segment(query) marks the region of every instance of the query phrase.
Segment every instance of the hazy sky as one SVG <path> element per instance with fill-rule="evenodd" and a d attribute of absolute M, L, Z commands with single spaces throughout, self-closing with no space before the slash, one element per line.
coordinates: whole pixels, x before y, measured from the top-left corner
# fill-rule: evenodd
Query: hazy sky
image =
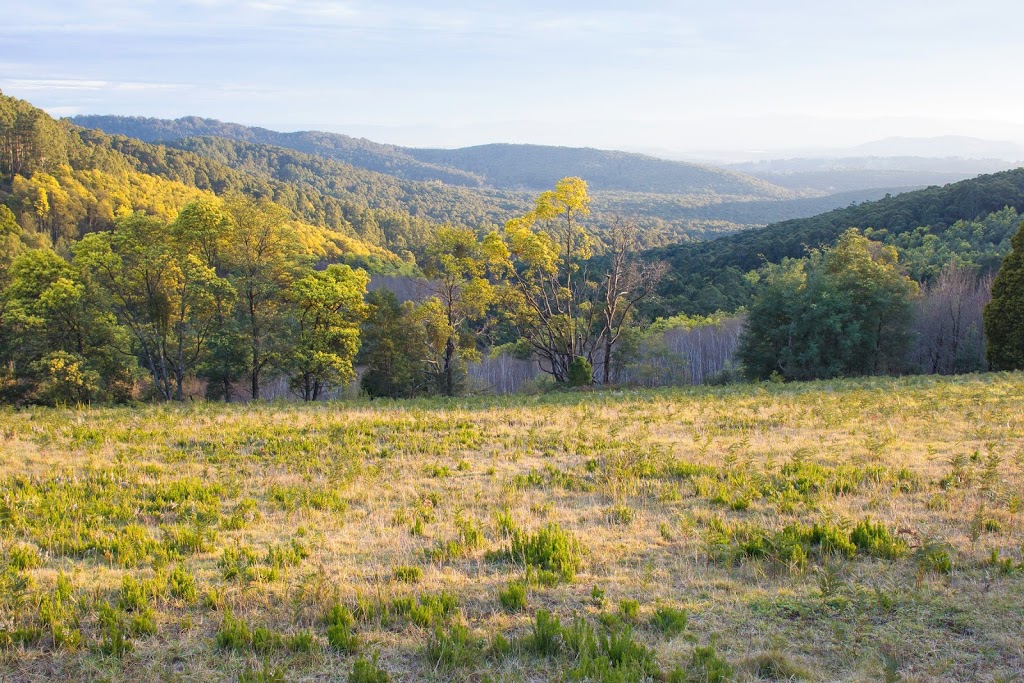
<path fill-rule="evenodd" d="M 671 149 L 763 149 L 849 145 L 892 135 L 962 134 L 1024 142 L 1024 89 L 1022 83 L 1024 4 L 1018 1 L 810 1 L 651 2 L 563 1 L 305 2 L 226 0 L 104 2 L 99 0 L 0 2 L 0 88 L 57 114 L 104 113 L 173 117 L 193 114 L 281 129 L 330 129 L 403 144 L 447 146 L 495 141 Z"/>

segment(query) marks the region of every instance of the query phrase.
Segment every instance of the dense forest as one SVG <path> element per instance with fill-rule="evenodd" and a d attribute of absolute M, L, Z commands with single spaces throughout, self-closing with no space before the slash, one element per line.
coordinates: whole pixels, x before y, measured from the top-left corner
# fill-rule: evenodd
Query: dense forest
<path fill-rule="evenodd" d="M 0 352 L 3 400 L 19 403 L 203 396 L 225 400 L 282 395 L 273 385 L 309 401 L 338 394 L 359 375 L 361 391 L 373 396 L 451 395 L 488 385 L 521 388 L 542 374 L 558 385 L 684 383 L 774 377 L 789 380 L 846 375 L 969 371 L 987 367 L 981 312 L 990 299 L 991 281 L 1010 248 L 1024 209 L 1024 168 L 880 199 L 706 241 L 687 241 L 652 249 L 671 233 L 634 216 L 653 203 L 673 204 L 677 215 L 714 205 L 741 213 L 755 202 L 607 190 L 602 203 L 584 178 L 567 175 L 537 194 L 409 180 L 281 146 L 209 135 L 176 138 L 163 145 L 77 127 L 13 98 L 0 97 L 0 225 L 5 245 L 0 264 Z M 505 173 L 529 173 L 521 148 L 501 147 L 493 158 L 511 158 Z M 648 187 L 634 155 L 621 155 L 621 173 L 637 172 L 636 187 Z M 593 162 L 599 179 L 616 157 L 604 153 Z M 456 150 L 468 167 L 486 150 Z M 418 163 L 444 166 L 446 157 L 430 151 Z M 707 214 L 708 234 L 722 226 Z"/>
<path fill-rule="evenodd" d="M 896 246 L 904 259 L 914 264 L 914 276 L 925 281 L 934 276 L 946 261 L 955 256 L 968 259 L 965 264 L 990 271 L 1008 251 L 1008 241 L 1017 225 L 1016 215 L 1024 209 L 1024 169 L 1016 169 L 939 187 L 932 187 L 839 209 L 808 218 L 779 222 L 762 229 L 750 230 L 708 241 L 683 243 L 652 251 L 649 257 L 666 260 L 671 266 L 659 289 L 660 299 L 648 311 L 648 315 L 669 314 L 682 310 L 705 315 L 716 310 L 735 310 L 749 304 L 758 289 L 756 271 L 766 264 L 776 264 L 787 258 L 801 258 L 811 249 L 834 243 L 849 227 L 861 228 L 875 240 Z M 1008 207 L 1015 213 L 999 213 Z"/>
<path fill-rule="evenodd" d="M 320 192 L 349 201 L 353 192 L 377 209 L 392 210 L 399 203 L 404 213 L 478 227 L 482 221 L 500 224 L 528 207 L 530 193 L 545 190 L 562 177 L 577 176 L 588 179 L 595 225 L 613 222 L 615 216 L 629 215 L 642 229 L 641 242 L 650 247 L 726 234 L 780 220 L 813 215 L 855 201 L 881 198 L 886 191 L 899 192 L 899 184 L 833 195 L 816 189 L 798 193 L 744 173 L 629 153 L 591 149 L 529 145 L 488 145 L 452 150 L 403 148 L 332 133 L 313 131 L 286 133 L 193 117 L 172 120 L 109 116 L 76 116 L 72 122 L 114 134 L 186 149 L 223 162 L 245 164 L 248 170 L 291 182 L 293 176 L 314 184 Z M 331 182 L 316 181 L 312 176 L 333 177 Z"/>
<path fill-rule="evenodd" d="M 544 190 L 565 176 L 587 177 L 592 192 L 612 190 L 667 194 L 711 194 L 789 198 L 794 194 L 766 181 L 734 171 L 619 151 L 534 145 L 494 144 L 455 149 L 421 149 L 382 144 L 338 134 L 315 131 L 285 133 L 194 117 L 169 120 L 135 117 L 99 116 L 78 116 L 71 119 L 76 125 L 153 142 L 166 142 L 189 137 L 216 137 L 283 147 L 410 180 L 437 180 L 449 184 L 509 190 Z"/>

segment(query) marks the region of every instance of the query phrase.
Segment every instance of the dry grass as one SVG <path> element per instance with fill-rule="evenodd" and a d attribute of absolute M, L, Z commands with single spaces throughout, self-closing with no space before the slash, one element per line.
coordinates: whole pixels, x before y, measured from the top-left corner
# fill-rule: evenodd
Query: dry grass
<path fill-rule="evenodd" d="M 214 681 L 259 673 L 289 681 L 346 680 L 356 659 L 379 653 L 379 665 L 395 680 L 542 680 L 568 678 L 692 680 L 695 649 L 712 643 L 737 680 L 781 679 L 946 681 L 1007 680 L 1024 669 L 1024 573 L 1020 516 L 1024 498 L 1024 376 L 988 375 L 975 377 L 746 386 L 687 391 L 609 392 L 444 402 L 165 406 L 0 412 L 0 680 Z M 567 626 L 576 613 L 600 632 L 634 639 L 656 662 L 592 673 L 558 632 L 552 656 L 539 655 L 529 636 L 539 610 L 549 610 Z M 884 538 L 875 544 L 853 530 L 867 518 Z M 541 529 L 554 529 L 552 547 L 529 546 Z M 526 586 L 526 600 L 498 598 L 512 586 Z"/>

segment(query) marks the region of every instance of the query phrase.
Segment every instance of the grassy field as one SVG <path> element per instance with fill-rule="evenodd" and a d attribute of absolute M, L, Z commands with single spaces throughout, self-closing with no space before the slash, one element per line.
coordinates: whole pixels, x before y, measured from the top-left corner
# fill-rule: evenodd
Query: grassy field
<path fill-rule="evenodd" d="M 1021 509 L 1024 502 L 1024 375 L 988 375 L 949 379 L 922 378 L 635 392 L 606 392 L 434 402 L 149 406 L 134 408 L 2 411 L 0 419 L 0 681 L 123 681 L 648 680 L 1011 681 L 1024 672 L 1024 571 Z"/>

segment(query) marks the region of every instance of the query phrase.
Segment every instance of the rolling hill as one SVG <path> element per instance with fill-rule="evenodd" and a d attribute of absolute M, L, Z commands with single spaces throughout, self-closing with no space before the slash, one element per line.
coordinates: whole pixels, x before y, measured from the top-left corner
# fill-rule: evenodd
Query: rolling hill
<path fill-rule="evenodd" d="M 682 195 L 709 194 L 783 199 L 795 196 L 791 191 L 738 172 L 631 153 L 593 149 L 531 145 L 493 144 L 451 150 L 410 148 L 383 144 L 339 134 L 314 131 L 287 133 L 194 117 L 171 120 L 134 117 L 100 116 L 78 116 L 71 119 L 76 125 L 128 136 L 151 142 L 165 142 L 189 137 L 212 136 L 288 148 L 409 180 L 437 180 L 447 184 L 508 190 L 538 191 L 550 188 L 558 179 L 568 176 L 583 176 L 595 191 L 607 190 Z"/>

